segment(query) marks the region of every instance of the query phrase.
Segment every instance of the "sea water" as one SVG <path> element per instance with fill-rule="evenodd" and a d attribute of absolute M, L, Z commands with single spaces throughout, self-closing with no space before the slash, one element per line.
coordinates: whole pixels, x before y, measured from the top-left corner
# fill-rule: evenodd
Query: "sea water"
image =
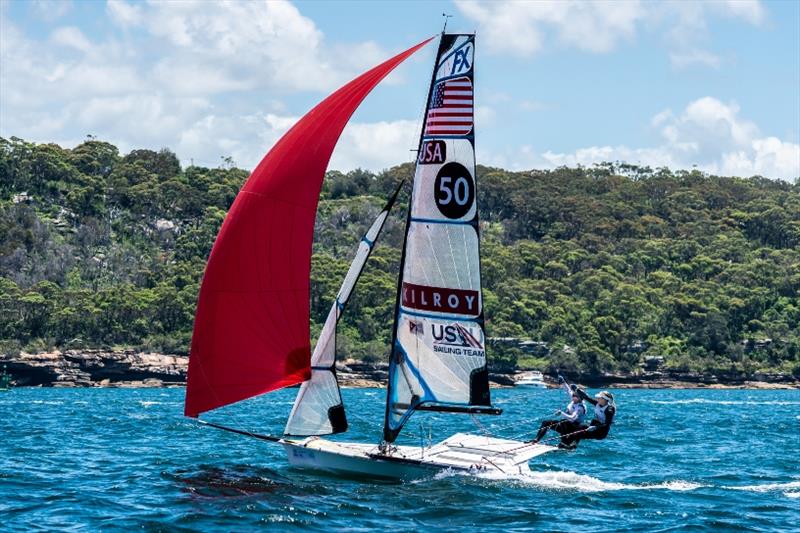
<path fill-rule="evenodd" d="M 63 389 L 21 388 L 0 395 L 0 530 L 57 529 L 81 530 L 112 529 L 239 531 L 257 529 L 374 530 L 434 530 L 667 531 L 799 531 L 800 516 L 800 390 L 617 390 L 618 415 L 608 440 L 583 442 L 575 451 L 556 451 L 531 462 L 531 476 L 472 475 L 444 472 L 429 479 L 403 483 L 386 483 L 314 473 L 289 468 L 281 446 L 201 426 L 182 416 L 183 389 Z M 402 434 L 405 444 L 425 443 L 458 431 L 487 432 L 503 437 L 532 438 L 539 419 L 566 405 L 566 395 L 560 390 L 517 389 L 492 391 L 495 404 L 506 412 L 499 417 L 416 413 Z M 291 388 L 207 414 L 209 420 L 264 433 L 280 433 L 295 393 Z M 381 433 L 385 391 L 373 389 L 343 390 L 351 431 L 337 438 L 376 443 Z"/>

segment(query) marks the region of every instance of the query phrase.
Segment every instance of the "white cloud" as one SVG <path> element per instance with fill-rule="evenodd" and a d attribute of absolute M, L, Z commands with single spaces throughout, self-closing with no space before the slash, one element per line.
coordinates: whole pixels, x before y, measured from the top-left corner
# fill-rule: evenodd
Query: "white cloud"
<path fill-rule="evenodd" d="M 548 108 L 547 104 L 536 100 L 523 100 L 518 103 L 520 109 L 524 111 L 533 112 L 540 111 L 544 110 Z"/>
<path fill-rule="evenodd" d="M 92 48 L 90 41 L 86 37 L 78 28 L 70 26 L 71 27 L 62 27 L 53 32 L 51 39 L 57 45 L 69 47 L 84 53 L 90 53 Z"/>
<path fill-rule="evenodd" d="M 322 32 L 290 2 L 281 0 L 250 2 L 210 2 L 199 0 L 186 0 L 179 2 L 154 2 L 147 4 L 135 18 L 145 29 L 168 46 L 170 63 L 188 65 L 183 71 L 185 84 L 200 87 L 208 85 L 211 93 L 237 86 L 317 91 L 334 88 L 387 54 L 374 42 L 326 45 Z M 117 0 L 108 9 L 126 13 L 132 7 Z M 215 71 L 215 83 L 207 83 L 203 75 L 211 70 Z M 122 19 L 127 21 L 133 17 L 124 15 Z"/>
<path fill-rule="evenodd" d="M 474 119 L 477 127 L 483 128 L 494 123 L 497 117 L 497 113 L 495 109 L 489 106 L 475 106 L 474 111 Z"/>
<path fill-rule="evenodd" d="M 618 41 L 632 38 L 635 33 L 635 24 L 642 16 L 642 6 L 638 1 L 614 2 L 609 1 L 581 2 L 566 0 L 527 2 L 517 2 L 510 0 L 483 2 L 475 0 L 458 0 L 456 4 L 461 12 L 481 25 L 481 34 L 486 38 L 490 50 L 505 51 L 521 56 L 528 56 L 540 51 L 544 45 L 545 37 L 551 32 L 555 34 L 555 38 L 564 45 L 596 53 L 607 52 L 613 49 Z"/>
<path fill-rule="evenodd" d="M 200 61 L 182 61 L 172 57 L 168 57 L 157 62 L 150 73 L 153 84 L 173 94 L 188 95 L 211 95 L 221 93 L 254 89 L 258 85 L 253 79 L 242 79 L 234 74 L 222 64 L 207 63 Z"/>
<path fill-rule="evenodd" d="M 800 144 L 779 139 L 773 136 L 763 136 L 756 124 L 741 117 L 739 107 L 734 101 L 727 104 L 710 96 L 691 101 L 679 115 L 668 109 L 656 114 L 650 123 L 661 135 L 662 143 L 655 147 L 601 146 L 584 147 L 568 153 L 556 153 L 549 150 L 539 154 L 531 146 L 524 146 L 517 150 L 503 154 L 481 154 L 487 164 L 519 169 L 526 168 L 589 165 L 607 161 L 618 161 L 655 167 L 667 166 L 675 169 L 696 167 L 713 174 L 744 176 L 761 175 L 766 177 L 791 180 L 800 176 Z"/>
<path fill-rule="evenodd" d="M 194 162 L 198 164 L 213 165 L 219 163 L 219 158 L 229 156 L 242 168 L 253 169 L 272 146 L 301 117 L 271 113 L 245 116 L 221 116 L 212 114 L 203 117 L 182 131 L 176 150 L 180 154 L 206 154 L 207 160 Z M 329 168 L 345 171 L 360 168 L 378 170 L 396 165 L 401 162 L 414 160 L 414 155 L 410 150 L 416 147 L 420 125 L 416 120 L 399 120 L 371 123 L 354 122 L 347 125 L 335 149 Z"/>
<path fill-rule="evenodd" d="M 375 42 L 327 43 L 321 31 L 289 2 L 177 2 L 127 3 L 122 0 L 109 0 L 106 11 L 111 20 L 126 31 L 117 31 L 105 40 L 71 26 L 59 27 L 43 40 L 26 35 L 11 23 L 4 3 L 0 26 L 0 135 L 15 135 L 34 141 L 76 144 L 89 132 L 115 143 L 123 150 L 169 146 L 183 157 L 205 165 L 218 165 L 222 156 L 231 156 L 241 167 L 252 168 L 298 117 L 279 100 L 281 92 L 324 92 L 388 56 Z M 695 100 L 676 112 L 668 108 L 652 118 L 650 125 L 662 140 L 653 147 L 590 146 L 563 153 L 525 145 L 487 154 L 479 142 L 480 163 L 513 168 L 551 167 L 614 160 L 687 169 L 694 165 L 709 172 L 789 178 L 800 175 L 800 148 L 798 144 L 761 133 L 756 124 L 742 117 L 737 104 L 708 97 Z M 655 4 L 634 2 L 608 5 L 565 2 L 514 3 L 459 2 L 463 12 L 486 17 L 483 38 L 522 56 L 537 52 L 551 37 L 563 45 L 594 52 L 606 51 L 633 37 Z M 346 127 L 329 166 L 343 170 L 361 167 L 378 170 L 413 158 L 420 126 L 418 119 L 381 122 L 355 122 Z M 476 120 L 481 127 L 498 121 L 498 109 L 541 110 L 545 105 L 535 101 L 514 102 L 509 94 L 495 91 L 481 100 L 490 105 L 476 107 Z M 663 3 L 676 28 L 704 28 L 710 7 Z M 718 57 L 693 43 L 691 47 L 674 50 L 671 58 L 676 69 L 694 65 L 719 66 Z M 745 7 L 714 4 L 713 11 L 757 24 L 767 17 L 757 1 Z M 159 50 L 155 60 L 146 54 L 153 49 Z"/>
<path fill-rule="evenodd" d="M 106 8 L 113 23 L 123 27 L 139 26 L 142 22 L 142 8 L 137 5 L 131 5 L 122 0 L 107 0 Z"/>
<path fill-rule="evenodd" d="M 719 69 L 722 61 L 720 57 L 710 52 L 702 50 L 688 50 L 684 52 L 671 52 L 669 55 L 671 65 L 677 69 L 682 69 L 693 66 L 702 66 Z"/>
<path fill-rule="evenodd" d="M 108 0 L 105 13 L 112 24 L 129 31 L 112 33 L 104 39 L 70 26 L 58 28 L 45 40 L 24 33 L 8 18 L 5 3 L 0 23 L 0 93 L 0 135 L 14 135 L 38 142 L 62 141 L 73 145 L 90 132 L 119 145 L 120 149 L 169 146 L 187 157 L 231 156 L 245 166 L 253 166 L 295 118 L 287 115 L 283 104 L 275 98 L 283 92 L 309 91 L 322 94 L 389 56 L 376 42 L 326 43 L 323 33 L 291 3 L 282 0 L 251 2 L 218 2 L 194 1 L 134 3 L 121 0 Z M 365 130 L 386 140 L 390 128 L 380 124 L 346 131 L 345 154 L 366 153 Z M 364 164 L 389 164 L 388 152 L 378 145 Z"/>
<path fill-rule="evenodd" d="M 760 25 L 764 23 L 766 19 L 766 11 L 759 0 L 725 0 L 722 2 L 716 3 L 712 3 L 712 7 L 716 7 L 724 13 L 737 18 L 740 18 L 754 25 Z"/>
<path fill-rule="evenodd" d="M 415 154 L 411 150 L 417 148 L 417 143 L 420 130 L 420 123 L 414 120 L 398 120 L 369 123 L 351 123 L 345 129 L 334 152 L 329 168 L 343 170 L 350 170 L 358 167 L 376 170 L 387 168 L 400 163 L 414 160 Z"/>
<path fill-rule="evenodd" d="M 671 63 L 677 68 L 701 65 L 718 68 L 721 59 L 701 46 L 708 36 L 708 18 L 715 16 L 725 16 L 739 19 L 753 25 L 761 25 L 766 19 L 766 10 L 758 0 L 738 0 L 693 2 L 685 1 L 645 2 L 629 0 L 583 2 L 575 0 L 545 0 L 526 2 L 510 0 L 456 0 L 456 5 L 463 15 L 479 24 L 481 36 L 486 40 L 489 50 L 528 57 L 554 44 L 594 53 L 605 53 L 613 50 L 622 42 L 633 41 L 638 31 L 665 31 L 671 52 Z"/>
<path fill-rule="evenodd" d="M 73 2 L 70 0 L 34 0 L 32 3 L 33 11 L 37 16 L 43 20 L 50 22 L 59 19 L 68 13 L 73 8 Z"/>

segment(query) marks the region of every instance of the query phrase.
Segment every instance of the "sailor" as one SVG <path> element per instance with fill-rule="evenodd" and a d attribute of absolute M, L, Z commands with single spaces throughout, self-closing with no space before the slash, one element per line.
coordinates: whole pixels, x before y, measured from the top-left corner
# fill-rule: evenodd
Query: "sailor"
<path fill-rule="evenodd" d="M 582 426 L 581 430 L 562 439 L 566 447 L 571 448 L 575 448 L 580 440 L 602 440 L 606 438 L 608 434 L 616 412 L 616 407 L 613 396 L 609 391 L 601 391 L 592 398 L 584 391 L 577 386 L 573 386 L 573 392 L 594 406 L 594 417 L 588 426 Z"/>
<path fill-rule="evenodd" d="M 550 428 L 562 435 L 560 447 L 569 445 L 571 441 L 564 439 L 570 435 L 586 427 L 583 423 L 584 418 L 586 414 L 586 410 L 581 397 L 576 391 L 571 392 L 571 400 L 564 411 L 559 410 L 554 413 L 562 418 L 555 420 L 543 420 L 536 436 L 531 442 L 537 444 Z"/>

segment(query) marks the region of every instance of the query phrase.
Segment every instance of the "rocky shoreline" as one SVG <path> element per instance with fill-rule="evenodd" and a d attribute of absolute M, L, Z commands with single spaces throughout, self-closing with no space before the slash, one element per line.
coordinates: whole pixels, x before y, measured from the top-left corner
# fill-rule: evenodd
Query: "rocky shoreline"
<path fill-rule="evenodd" d="M 18 355 L 0 355 L 0 365 L 5 365 L 15 386 L 72 387 L 167 387 L 184 385 L 188 366 L 188 356 L 137 352 L 133 350 L 67 350 L 31 354 L 23 352 Z M 593 387 L 624 388 L 707 388 L 712 389 L 735 388 L 787 389 L 800 388 L 800 380 L 790 375 L 757 373 L 751 376 L 731 375 L 713 375 L 668 371 L 650 371 L 636 374 L 568 375 L 569 380 Z M 369 363 L 347 359 L 336 367 L 339 380 L 343 387 L 384 387 L 388 376 L 388 365 L 384 363 Z M 526 372 L 489 373 L 492 387 L 512 387 Z M 545 375 L 545 382 L 550 386 L 558 386 L 554 376 Z"/>

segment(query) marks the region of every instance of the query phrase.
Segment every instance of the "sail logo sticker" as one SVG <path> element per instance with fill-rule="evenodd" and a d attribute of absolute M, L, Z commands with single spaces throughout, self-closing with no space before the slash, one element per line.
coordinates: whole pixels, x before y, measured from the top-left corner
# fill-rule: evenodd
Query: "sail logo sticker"
<path fill-rule="evenodd" d="M 444 165 L 439 171 L 434 181 L 434 195 L 436 206 L 445 217 L 452 219 L 458 219 L 464 217 L 470 210 L 475 198 L 475 189 L 471 174 L 462 164 L 451 162 Z"/>
<path fill-rule="evenodd" d="M 433 344 L 433 351 L 436 353 L 481 357 L 485 355 L 484 347 L 477 337 L 481 335 L 476 336 L 471 329 L 457 323 L 447 325 L 439 324 L 437 329 L 437 324 L 432 324 Z"/>
<path fill-rule="evenodd" d="M 443 164 L 446 160 L 447 156 L 446 143 L 442 140 L 432 140 L 430 141 L 425 141 L 419 153 L 418 164 L 422 165 L 431 164 Z"/>
<path fill-rule="evenodd" d="M 422 322 L 416 322 L 411 320 L 408 322 L 409 326 L 409 332 L 417 336 L 424 336 L 424 327 Z"/>
<path fill-rule="evenodd" d="M 444 77 L 450 77 L 468 73 L 472 69 L 472 65 L 474 56 L 474 44 L 470 40 L 444 57 L 437 70 L 437 79 Z"/>
<path fill-rule="evenodd" d="M 472 49 L 471 42 L 463 47 L 455 51 L 453 55 L 453 63 L 450 75 L 456 75 L 470 70 L 472 61 Z"/>
<path fill-rule="evenodd" d="M 417 310 L 468 315 L 479 315 L 479 295 L 478 291 L 463 289 L 432 287 L 403 282 L 401 300 L 404 307 Z"/>

